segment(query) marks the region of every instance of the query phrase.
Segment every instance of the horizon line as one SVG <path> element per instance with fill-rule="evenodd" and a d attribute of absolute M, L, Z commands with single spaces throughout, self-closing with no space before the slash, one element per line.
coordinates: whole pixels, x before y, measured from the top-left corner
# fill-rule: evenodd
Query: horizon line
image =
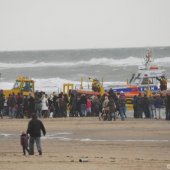
<path fill-rule="evenodd" d="M 170 47 L 170 46 L 137 46 L 135 47 L 111 47 L 103 48 L 105 47 L 99 48 L 101 47 L 97 48 L 69 48 L 61 49 L 63 48 L 59 49 L 31 49 L 15 50 L 3 50 L 1 51 L 0 49 L 0 53 L 7 52 L 32 52 L 47 51 L 69 51 L 84 50 L 97 50 L 104 49 L 102 50 L 107 49 L 125 49 L 140 48 L 165 48 Z"/>

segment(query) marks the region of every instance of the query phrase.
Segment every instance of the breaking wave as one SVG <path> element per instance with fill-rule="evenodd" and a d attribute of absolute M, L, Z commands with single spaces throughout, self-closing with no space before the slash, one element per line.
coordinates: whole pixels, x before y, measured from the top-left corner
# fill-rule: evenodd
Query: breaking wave
<path fill-rule="evenodd" d="M 32 78 L 35 80 L 35 90 L 42 91 L 44 91 L 48 93 L 56 92 L 58 93 L 62 91 L 63 91 L 63 84 L 67 83 L 71 83 L 74 84 L 74 89 L 79 89 L 81 84 L 80 81 L 75 81 L 64 79 L 58 77 L 58 78 L 39 79 Z M 108 82 L 104 82 L 104 87 L 117 86 L 123 86 L 127 83 L 124 81 L 110 81 Z M 1 82 L 1 86 L 0 89 L 11 89 L 13 86 L 14 82 Z M 87 89 L 91 87 L 91 83 L 86 81 L 83 82 L 83 86 L 86 90 Z M 168 79 L 168 88 L 170 88 L 170 79 Z"/>
<path fill-rule="evenodd" d="M 35 90 L 42 91 L 44 91 L 48 93 L 56 92 L 60 92 L 63 91 L 63 84 L 67 83 L 71 83 L 74 84 L 74 89 L 79 89 L 80 87 L 80 83 L 81 85 L 80 81 L 75 81 L 64 79 L 58 77 L 56 78 L 40 79 L 33 78 L 34 81 L 35 79 Z M 1 82 L 1 86 L 0 89 L 12 89 L 14 82 L 10 81 L 12 82 Z M 112 82 L 104 82 L 104 86 L 119 85 L 123 85 L 127 82 L 113 81 L 115 82 L 110 81 Z M 84 88 L 88 88 L 92 85 L 91 84 L 90 82 L 85 82 L 84 80 L 83 85 Z"/>
<path fill-rule="evenodd" d="M 66 62 L 41 62 L 33 61 L 25 63 L 0 63 L 0 69 L 19 68 L 29 68 L 46 67 L 72 67 L 91 66 L 101 65 L 106 66 L 114 66 L 118 67 L 127 66 L 138 66 L 142 64 L 143 60 L 143 59 L 135 57 L 129 57 L 127 58 L 122 59 L 104 58 L 93 58 L 89 60 L 85 60 Z M 164 67 L 169 67 L 170 61 L 170 57 L 166 57 L 162 58 L 158 58 L 154 60 L 154 63 Z"/>

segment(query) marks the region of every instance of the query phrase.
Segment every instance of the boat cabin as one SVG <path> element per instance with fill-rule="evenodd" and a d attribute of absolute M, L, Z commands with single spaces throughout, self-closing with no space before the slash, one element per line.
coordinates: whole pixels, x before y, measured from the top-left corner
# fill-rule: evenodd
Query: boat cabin
<path fill-rule="evenodd" d="M 144 67 L 140 67 L 138 68 L 138 72 L 133 74 L 132 75 L 132 76 L 129 82 L 130 85 L 134 85 L 138 86 L 139 90 L 142 91 L 146 91 L 146 89 L 147 89 L 149 85 L 151 90 L 151 91 L 155 91 L 155 92 L 159 90 L 159 87 L 160 83 L 158 79 L 159 79 L 163 76 L 165 76 L 166 72 L 164 69 L 161 69 L 157 66 L 150 66 L 152 67 L 148 67 L 150 68 L 148 69 Z"/>

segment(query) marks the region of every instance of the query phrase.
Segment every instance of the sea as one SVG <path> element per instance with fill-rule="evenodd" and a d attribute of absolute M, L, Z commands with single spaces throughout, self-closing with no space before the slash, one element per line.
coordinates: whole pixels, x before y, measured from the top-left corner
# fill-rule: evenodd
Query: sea
<path fill-rule="evenodd" d="M 21 75 L 23 75 L 34 80 L 35 80 L 35 90 L 40 91 L 44 91 L 49 93 L 54 92 L 61 92 L 63 89 L 63 84 L 68 83 L 74 84 L 74 88 L 79 88 L 81 80 L 83 80 L 83 87 L 86 88 L 91 86 L 91 81 L 90 83 L 89 78 L 96 78 L 103 82 L 103 85 L 106 86 L 124 85 L 130 78 L 133 73 L 137 72 L 138 67 L 144 64 L 144 57 L 146 53 L 147 47 L 142 47 L 140 48 L 120 48 L 98 49 L 88 49 L 66 50 L 59 50 L 15 51 L 6 51 L 0 52 L 0 89 L 10 89 L 12 88 L 16 78 Z M 170 87 L 170 47 L 151 47 L 152 55 L 154 60 L 153 62 L 166 70 L 166 76 L 168 80 L 168 87 Z"/>

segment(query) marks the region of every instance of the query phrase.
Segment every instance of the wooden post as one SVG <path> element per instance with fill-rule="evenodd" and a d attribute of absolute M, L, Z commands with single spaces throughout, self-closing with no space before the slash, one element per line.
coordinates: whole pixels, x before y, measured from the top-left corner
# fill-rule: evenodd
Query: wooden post
<path fill-rule="evenodd" d="M 83 78 L 81 76 L 81 80 L 80 89 L 83 89 Z"/>

